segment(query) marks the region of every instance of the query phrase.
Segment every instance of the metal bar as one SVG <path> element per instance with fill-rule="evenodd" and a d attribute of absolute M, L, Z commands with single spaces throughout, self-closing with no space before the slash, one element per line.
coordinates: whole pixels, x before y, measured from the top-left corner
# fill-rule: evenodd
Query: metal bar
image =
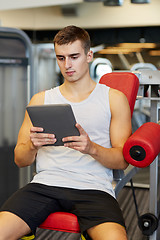
<path fill-rule="evenodd" d="M 141 53 L 140 52 L 136 52 L 137 60 L 138 58 L 139 63 L 144 63 L 144 60 Z"/>
<path fill-rule="evenodd" d="M 114 188 L 115 192 L 116 197 L 117 197 L 120 191 L 126 184 L 127 183 L 132 179 L 132 178 L 140 169 L 136 167 L 133 167 L 123 178 L 119 181 L 118 182 L 116 185 L 115 190 Z"/>
<path fill-rule="evenodd" d="M 125 54 L 120 53 L 122 54 L 118 54 L 119 57 L 123 64 L 125 68 L 125 69 L 129 70 L 131 67 L 127 59 L 124 55 Z"/>
<path fill-rule="evenodd" d="M 25 185 L 31 181 L 32 176 L 33 168 L 32 166 L 27 166 L 29 167 L 21 168 L 19 171 L 19 188 L 23 187 Z M 30 71 L 30 65 L 28 65 L 27 68 L 27 104 L 29 103 L 31 96 L 31 86 Z"/>
<path fill-rule="evenodd" d="M 150 191 L 149 208 L 149 212 L 154 214 L 157 218 L 158 216 L 157 206 L 158 196 L 158 157 L 156 157 L 156 158 L 152 163 L 150 166 Z M 156 122 L 157 124 L 158 120 L 157 112 L 158 106 L 158 101 L 155 101 L 151 100 L 151 122 Z M 157 240 L 157 231 L 155 231 L 149 238 L 149 240 Z"/>

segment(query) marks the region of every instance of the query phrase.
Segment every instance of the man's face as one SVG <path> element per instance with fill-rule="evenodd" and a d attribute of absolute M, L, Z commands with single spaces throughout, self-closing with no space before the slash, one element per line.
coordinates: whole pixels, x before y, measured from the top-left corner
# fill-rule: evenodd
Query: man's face
<path fill-rule="evenodd" d="M 68 44 L 61 45 L 55 44 L 55 51 L 58 65 L 59 65 L 61 72 L 64 77 L 65 80 L 72 82 L 82 79 L 89 70 L 89 68 L 88 63 L 91 62 L 92 58 L 92 53 L 90 50 L 86 55 L 85 53 L 81 43 L 81 41 L 77 40 L 75 42 Z"/>

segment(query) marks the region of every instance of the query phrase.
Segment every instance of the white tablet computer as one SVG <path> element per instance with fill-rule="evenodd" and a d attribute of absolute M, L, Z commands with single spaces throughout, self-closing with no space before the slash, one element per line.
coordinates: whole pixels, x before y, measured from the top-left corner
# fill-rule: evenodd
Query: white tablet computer
<path fill-rule="evenodd" d="M 65 144 L 61 141 L 63 137 L 72 136 L 78 136 L 80 135 L 78 130 L 75 126 L 76 122 L 74 114 L 72 108 L 70 104 L 48 104 L 50 105 L 45 105 L 27 106 L 27 111 L 30 117 L 33 126 L 37 127 L 41 127 L 43 128 L 45 133 L 48 133 L 55 134 L 57 141 L 54 145 L 55 146 L 62 146 Z M 50 146 L 52 145 L 47 145 Z"/>

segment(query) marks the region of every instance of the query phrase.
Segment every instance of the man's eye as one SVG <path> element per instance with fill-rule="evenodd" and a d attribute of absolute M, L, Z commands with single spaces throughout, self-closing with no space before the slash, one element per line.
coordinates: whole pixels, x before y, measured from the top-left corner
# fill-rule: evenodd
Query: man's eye
<path fill-rule="evenodd" d="M 59 62 L 60 61 L 63 61 L 65 59 L 62 57 L 58 57 Z"/>
<path fill-rule="evenodd" d="M 72 59 L 74 60 L 78 58 L 78 56 L 73 56 Z"/>

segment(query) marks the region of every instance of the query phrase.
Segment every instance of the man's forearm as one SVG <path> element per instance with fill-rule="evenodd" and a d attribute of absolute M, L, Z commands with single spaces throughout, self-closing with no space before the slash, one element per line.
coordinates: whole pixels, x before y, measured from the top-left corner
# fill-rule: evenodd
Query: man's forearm
<path fill-rule="evenodd" d="M 104 166 L 111 169 L 125 169 L 128 165 L 128 164 L 124 159 L 122 149 L 121 147 L 113 148 L 105 148 L 97 144 L 92 142 L 92 149 L 89 155 L 91 155 L 94 159 L 98 161 Z"/>
<path fill-rule="evenodd" d="M 21 143 L 16 145 L 14 152 L 14 160 L 17 166 L 19 167 L 23 167 L 30 166 L 35 160 L 37 152 L 37 149 L 33 147 L 32 143 L 31 142 L 31 141 L 26 142 L 28 143 Z"/>

